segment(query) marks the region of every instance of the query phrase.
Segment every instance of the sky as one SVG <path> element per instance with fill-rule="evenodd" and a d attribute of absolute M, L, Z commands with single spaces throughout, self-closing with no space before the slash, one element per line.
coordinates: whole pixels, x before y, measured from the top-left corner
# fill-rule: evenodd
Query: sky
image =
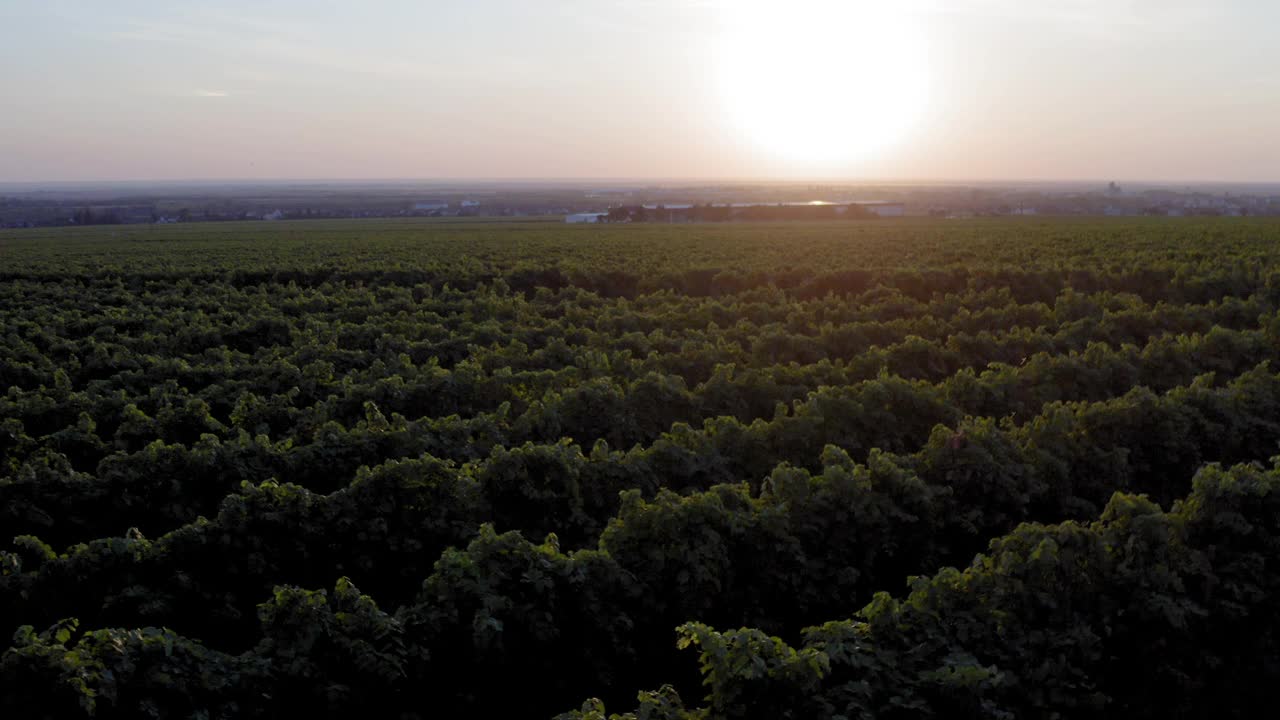
<path fill-rule="evenodd" d="M 619 178 L 708 179 L 1277 181 L 1280 177 L 1280 3 L 1275 0 L 581 0 L 305 0 L 111 0 L 0 0 L 0 182 L 199 179 Z"/>

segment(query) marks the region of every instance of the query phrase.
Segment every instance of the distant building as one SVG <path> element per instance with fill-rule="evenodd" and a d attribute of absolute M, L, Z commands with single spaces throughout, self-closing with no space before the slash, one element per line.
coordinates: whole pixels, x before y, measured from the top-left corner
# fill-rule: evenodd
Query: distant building
<path fill-rule="evenodd" d="M 264 215 L 263 216 L 262 220 L 272 221 L 276 221 L 284 219 L 284 212 L 278 209 Z"/>
<path fill-rule="evenodd" d="M 464 200 L 460 203 L 460 207 L 464 209 L 472 209 L 477 208 L 482 204 L 478 201 L 470 200 Z"/>
<path fill-rule="evenodd" d="M 629 198 L 634 196 L 633 190 L 622 188 L 620 189 L 606 188 L 586 192 L 584 196 L 589 199 L 612 198 Z"/>
<path fill-rule="evenodd" d="M 873 200 L 869 201 L 856 201 L 850 204 L 859 206 L 875 214 L 880 217 L 902 217 L 905 213 L 903 203 L 886 201 Z"/>
<path fill-rule="evenodd" d="M 571 224 L 596 223 L 601 222 L 602 218 L 607 216 L 607 213 L 578 213 L 565 216 L 565 222 Z"/>
<path fill-rule="evenodd" d="M 426 212 L 447 210 L 449 207 L 448 203 L 415 203 L 413 207 L 413 211 L 422 211 Z"/>
<path fill-rule="evenodd" d="M 721 203 L 701 205 L 679 204 L 652 204 L 616 207 L 599 222 L 654 222 L 658 223 L 780 221 L 824 221 L 873 217 L 900 217 L 905 214 L 903 203 L 887 201 L 847 201 L 839 202 L 812 201 L 806 202 L 750 203 Z"/>

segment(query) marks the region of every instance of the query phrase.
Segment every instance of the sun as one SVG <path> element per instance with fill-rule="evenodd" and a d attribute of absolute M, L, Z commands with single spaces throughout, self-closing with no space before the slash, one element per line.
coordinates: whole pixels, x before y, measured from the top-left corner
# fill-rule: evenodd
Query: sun
<path fill-rule="evenodd" d="M 763 150 L 793 164 L 811 169 L 830 168 L 870 158 L 898 143 L 919 120 L 926 105 L 928 72 L 924 34 L 904 15 L 885 8 L 892 3 L 861 0 L 748 0 L 731 4 L 719 56 L 718 83 L 729 122 L 741 136 Z"/>

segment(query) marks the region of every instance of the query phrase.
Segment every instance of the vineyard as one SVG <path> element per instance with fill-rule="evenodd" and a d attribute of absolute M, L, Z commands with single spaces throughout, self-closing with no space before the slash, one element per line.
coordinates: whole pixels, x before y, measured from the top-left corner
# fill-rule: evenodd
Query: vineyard
<path fill-rule="evenodd" d="M 533 222 L 323 221 L 0 231 L 0 638 L 0 715 L 17 718 L 439 717 L 682 720 L 721 718 L 1252 718 L 1273 702 L 1280 669 L 1280 361 L 1280 222 L 1243 218 L 579 226 Z"/>

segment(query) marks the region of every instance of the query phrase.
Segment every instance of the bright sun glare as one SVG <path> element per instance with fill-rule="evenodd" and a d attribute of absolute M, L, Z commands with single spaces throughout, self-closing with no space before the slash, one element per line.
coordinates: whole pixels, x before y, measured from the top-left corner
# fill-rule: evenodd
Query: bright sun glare
<path fill-rule="evenodd" d="M 923 33 L 906 16 L 884 7 L 892 3 L 863 0 L 750 0 L 732 4 L 720 57 L 719 82 L 729 119 L 743 136 L 764 150 L 794 163 L 814 169 L 864 160 L 898 142 L 919 119 L 927 99 L 927 57 Z"/>

